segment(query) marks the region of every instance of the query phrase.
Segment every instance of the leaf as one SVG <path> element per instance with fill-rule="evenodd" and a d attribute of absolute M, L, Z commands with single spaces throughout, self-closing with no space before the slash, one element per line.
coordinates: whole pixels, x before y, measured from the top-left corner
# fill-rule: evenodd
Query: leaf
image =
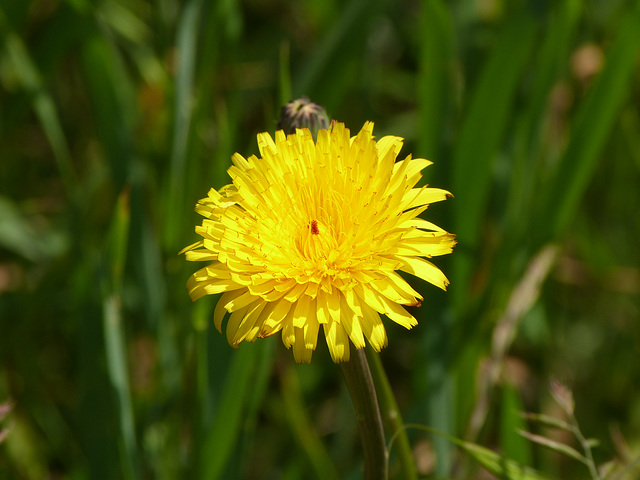
<path fill-rule="evenodd" d="M 545 437 L 527 432 L 522 430 L 518 430 L 518 433 L 533 442 L 549 449 L 570 457 L 583 463 L 587 464 L 587 459 L 576 450 L 569 446 L 552 440 Z"/>
<path fill-rule="evenodd" d="M 467 442 L 446 434 L 428 426 L 412 424 L 405 426 L 426 431 L 444 438 L 458 446 L 473 458 L 488 471 L 502 480 L 548 480 L 544 476 L 534 470 L 482 446 L 471 442 Z"/>
<path fill-rule="evenodd" d="M 566 422 L 543 414 L 527 413 L 520 414 L 525 418 L 548 427 L 560 429 L 568 431 L 573 431 L 573 427 Z"/>

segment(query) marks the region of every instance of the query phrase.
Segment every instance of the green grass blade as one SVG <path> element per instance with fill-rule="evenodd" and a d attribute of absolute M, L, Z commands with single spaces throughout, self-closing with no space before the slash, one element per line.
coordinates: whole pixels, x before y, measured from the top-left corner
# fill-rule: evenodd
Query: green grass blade
<path fill-rule="evenodd" d="M 554 4 L 548 13 L 549 17 L 539 49 L 536 53 L 536 58 L 534 68 L 535 75 L 532 80 L 531 91 L 529 99 L 528 124 L 531 131 L 529 135 L 531 139 L 537 139 L 543 115 L 548 107 L 548 98 L 552 88 L 560 76 L 565 73 L 581 16 L 583 4 L 580 0 L 563 0 Z"/>
<path fill-rule="evenodd" d="M 466 303 L 471 272 L 476 261 L 475 257 L 490 192 L 494 159 L 509 121 L 509 114 L 516 89 L 527 59 L 535 43 L 536 18 L 527 11 L 509 20 L 500 34 L 475 88 L 471 102 L 464 119 L 454 153 L 452 183 L 451 189 L 455 196 L 453 202 L 455 226 L 454 232 L 458 235 L 460 247 L 452 260 L 454 267 L 453 292 L 455 308 L 462 308 Z"/>
<path fill-rule="evenodd" d="M 382 416 L 385 423 L 389 426 L 388 430 L 394 440 L 397 444 L 396 448 L 398 452 L 399 465 L 402 472 L 402 478 L 406 480 L 417 480 L 418 476 L 415 461 L 408 436 L 404 425 L 401 412 L 398 405 L 387 375 L 384 369 L 380 355 L 371 348 L 367 347 L 365 352 L 370 365 L 371 372 L 376 388 Z M 390 443 L 389 448 L 389 456 L 393 453 Z"/>
<path fill-rule="evenodd" d="M 68 196 L 73 193 L 77 184 L 77 176 L 73 166 L 69 148 L 53 98 L 45 87 L 39 71 L 22 40 L 18 35 L 11 31 L 3 11 L 0 9 L 0 37 L 3 41 L 7 56 L 12 68 L 20 80 L 23 88 L 31 95 L 35 112 L 53 151 L 64 187 Z"/>
<path fill-rule="evenodd" d="M 523 465 L 531 465 L 532 461 L 530 447 L 529 443 L 524 440 L 517 432 L 526 428 L 526 423 L 523 417 L 520 413 L 524 409 L 518 390 L 511 385 L 505 384 L 502 388 L 502 400 L 500 408 L 500 442 L 505 456 Z"/>
<path fill-rule="evenodd" d="M 588 460 L 575 449 L 567 445 L 550 439 L 540 435 L 535 434 L 522 430 L 518 430 L 519 434 L 530 441 L 556 452 L 565 455 L 578 461 L 586 465 L 588 464 Z"/>
<path fill-rule="evenodd" d="M 4 196 L 0 196 L 0 248 L 20 256 L 33 262 L 45 261 L 58 256 L 65 251 L 69 243 L 69 238 L 61 232 L 55 231 L 40 231 L 19 204 Z"/>
<path fill-rule="evenodd" d="M 247 345 L 233 353 L 232 362 L 228 370 L 226 382 L 222 388 L 220 401 L 212 425 L 201 447 L 198 478 L 207 479 L 215 479 L 219 478 L 236 444 L 244 420 L 243 416 L 246 410 L 247 401 L 253 381 L 252 373 L 255 367 L 256 353 Z"/>
<path fill-rule="evenodd" d="M 318 479 L 338 479 L 339 477 L 326 450 L 306 412 L 296 371 L 293 367 L 289 366 L 282 376 L 281 392 L 283 401 L 284 413 L 289 424 L 294 433 L 296 440 L 307 455 L 313 471 Z"/>
<path fill-rule="evenodd" d="M 454 61 L 453 52 L 453 20 L 450 12 L 441 0 L 422 1 L 421 19 L 420 53 L 418 71 L 418 84 L 417 88 L 420 124 L 417 148 L 419 155 L 429 159 L 439 158 L 439 151 L 443 141 L 443 119 L 445 115 L 447 103 L 446 99 L 451 98 L 450 86 L 452 81 Z"/>
<path fill-rule="evenodd" d="M 173 127 L 173 140 L 171 154 L 169 178 L 169 194 L 166 198 L 166 219 L 164 233 L 166 247 L 175 250 L 179 249 L 179 243 L 182 237 L 181 228 L 185 210 L 185 188 L 188 148 L 194 108 L 194 77 L 196 65 L 197 43 L 200 24 L 203 14 L 204 1 L 200 0 L 191 0 L 184 8 L 178 25 L 177 38 L 177 48 L 180 53 L 178 60 L 175 97 Z"/>
<path fill-rule="evenodd" d="M 570 142 L 551 183 L 545 190 L 545 197 L 538 225 L 540 230 L 552 238 L 560 234 L 568 225 L 595 170 L 599 156 L 612 129 L 623 102 L 630 93 L 632 75 L 637 64 L 637 58 L 640 47 L 640 8 L 636 6 L 628 12 L 620 26 L 617 38 L 606 54 L 604 69 L 599 75 L 580 108 L 572 125 Z"/>
<path fill-rule="evenodd" d="M 129 173 L 133 158 L 133 130 L 137 114 L 135 97 L 132 84 L 118 51 L 104 36 L 93 35 L 85 40 L 82 51 L 83 72 L 87 82 L 98 137 L 111 169 L 112 178 L 117 190 L 121 190 L 128 179 Z"/>
<path fill-rule="evenodd" d="M 108 375 L 116 394 L 118 415 L 120 424 L 120 437 L 119 441 L 124 477 L 128 479 L 138 478 L 138 458 L 133 409 L 129 381 L 125 334 L 122 319 L 122 308 L 120 295 L 129 234 L 130 215 L 128 190 L 120 195 L 113 217 L 107 244 L 107 254 L 106 259 L 109 267 L 109 277 L 108 286 L 104 284 L 103 313 L 103 324 Z"/>
<path fill-rule="evenodd" d="M 469 455 L 490 473 L 502 480 L 544 480 L 547 478 L 535 471 L 493 451 L 474 443 L 464 441 L 427 426 L 412 424 L 405 427 L 410 428 L 414 428 L 426 431 L 443 438 L 456 445 Z"/>
<path fill-rule="evenodd" d="M 138 467 L 133 410 L 127 370 L 127 362 L 125 336 L 123 331 L 120 296 L 114 293 L 106 296 L 103 307 L 104 320 L 103 325 L 104 331 L 108 374 L 116 393 L 120 426 L 120 437 L 118 441 L 123 467 L 123 476 L 127 479 L 133 479 L 138 478 Z"/>
<path fill-rule="evenodd" d="M 294 82 L 293 93 L 296 98 L 305 95 L 310 96 L 312 100 L 324 106 L 331 116 L 334 109 L 338 107 L 338 101 L 343 93 L 349 77 L 347 73 L 352 60 L 359 58 L 367 39 L 368 29 L 370 22 L 381 9 L 384 2 L 380 0 L 373 2 L 366 0 L 352 0 L 340 10 L 340 17 L 320 40 L 318 46 L 304 66 L 299 75 L 294 76 Z"/>
<path fill-rule="evenodd" d="M 421 1 L 419 49 L 417 88 L 419 114 L 418 155 L 434 159 L 440 158 L 440 150 L 443 144 L 444 120 L 448 101 L 451 97 L 451 84 L 454 61 L 454 38 L 453 19 L 450 11 L 442 0 Z M 422 344 L 427 358 L 428 369 L 425 373 L 427 388 L 426 397 L 422 407 L 430 424 L 450 433 L 454 427 L 454 414 L 450 407 L 453 395 L 452 384 L 446 374 L 449 358 L 448 341 L 433 345 L 434 338 L 448 339 L 451 326 L 441 315 L 435 319 L 429 319 L 429 332 L 427 341 Z M 451 444 L 437 437 L 434 441 L 434 449 L 437 457 L 436 474 L 440 476 L 448 476 L 453 451 Z M 409 478 L 415 474 L 415 468 L 406 452 L 408 440 L 405 435 L 400 436 L 399 453 L 402 465 L 408 472 L 404 474 Z"/>
<path fill-rule="evenodd" d="M 513 241 L 520 243 L 523 235 L 528 236 L 531 228 L 531 223 L 522 219 L 529 219 L 529 211 L 539 199 L 537 189 L 539 183 L 534 180 L 541 170 L 541 155 L 549 156 L 548 152 L 543 151 L 543 147 L 547 141 L 543 136 L 546 132 L 545 114 L 548 113 L 550 97 L 553 88 L 566 72 L 570 53 L 575 41 L 575 36 L 578 29 L 582 4 L 581 0 L 563 0 L 553 5 L 541 44 L 536 56 L 527 103 L 520 116 L 514 141 L 515 147 L 512 164 L 512 172 L 508 187 L 509 191 L 505 214 L 507 225 L 505 229 Z"/>

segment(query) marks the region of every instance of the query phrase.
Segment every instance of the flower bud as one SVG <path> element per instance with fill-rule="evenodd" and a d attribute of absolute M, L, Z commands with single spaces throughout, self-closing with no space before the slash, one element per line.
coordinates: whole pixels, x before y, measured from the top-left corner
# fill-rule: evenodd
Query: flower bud
<path fill-rule="evenodd" d="M 312 102 L 305 96 L 287 103 L 281 110 L 281 115 L 278 124 L 278 129 L 284 130 L 286 134 L 294 134 L 297 129 L 308 128 L 315 140 L 320 129 L 328 129 L 330 124 L 329 118 L 323 107 Z"/>

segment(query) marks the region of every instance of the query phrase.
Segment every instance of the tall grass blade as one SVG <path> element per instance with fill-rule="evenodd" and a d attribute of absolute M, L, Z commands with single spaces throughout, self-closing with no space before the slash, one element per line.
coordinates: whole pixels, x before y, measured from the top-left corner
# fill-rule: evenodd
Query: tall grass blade
<path fill-rule="evenodd" d="M 184 188 L 186 176 L 189 136 L 192 125 L 192 118 L 195 106 L 194 79 L 194 74 L 196 66 L 197 42 L 203 11 L 204 2 L 200 0 L 191 0 L 184 6 L 178 26 L 177 39 L 178 63 L 174 107 L 173 130 L 173 140 L 171 154 L 169 178 L 169 194 L 166 198 L 166 218 L 164 234 L 166 246 L 177 251 L 181 237 L 182 218 L 185 210 L 185 193 Z"/>
<path fill-rule="evenodd" d="M 128 190 L 120 195 L 117 207 L 114 212 L 108 243 L 108 254 L 106 259 L 110 268 L 109 279 L 103 287 L 103 325 L 105 341 L 107 368 L 108 374 L 116 394 L 120 431 L 119 448 L 120 446 L 124 478 L 131 479 L 138 478 L 139 471 L 134 419 L 129 381 L 125 334 L 123 329 L 121 295 L 122 278 L 126 257 L 126 252 L 129 236 L 129 228 L 130 216 Z"/>
<path fill-rule="evenodd" d="M 516 388 L 506 383 L 502 388 L 502 400 L 500 408 L 500 442 L 505 456 L 523 465 L 531 465 L 532 463 L 530 444 L 517 433 L 527 427 L 523 417 L 519 414 L 523 409 L 522 401 Z"/>
<path fill-rule="evenodd" d="M 476 261 L 481 229 L 490 192 L 494 162 L 500 142 L 508 125 L 510 111 L 518 83 L 529 55 L 535 43 L 537 20 L 529 11 L 509 19 L 503 28 L 476 85 L 468 110 L 465 115 L 453 157 L 451 189 L 455 196 L 453 201 L 455 229 L 459 242 L 459 247 L 453 259 L 454 271 L 453 306 L 459 311 L 468 302 L 470 276 Z"/>
<path fill-rule="evenodd" d="M 306 411 L 296 371 L 291 365 L 282 375 L 281 393 L 283 400 L 284 413 L 293 431 L 297 441 L 306 454 L 316 477 L 320 480 L 338 479 L 339 476 Z"/>
<path fill-rule="evenodd" d="M 613 127 L 623 102 L 630 92 L 632 75 L 637 64 L 638 52 L 640 48 L 640 7 L 630 9 L 620 26 L 617 38 L 607 53 L 604 69 L 599 75 L 577 113 L 571 129 L 571 136 L 569 144 L 550 185 L 545 190 L 543 208 L 540 213 L 538 228 L 548 236 L 554 237 L 560 234 L 566 229 L 595 170 L 599 156 Z"/>
<path fill-rule="evenodd" d="M 104 321 L 103 325 L 104 329 L 108 374 L 116 393 L 119 418 L 120 437 L 118 441 L 123 469 L 122 473 L 124 478 L 129 479 L 138 478 L 138 467 L 133 410 L 127 370 L 126 344 L 123 331 L 121 311 L 121 301 L 118 294 L 113 293 L 105 297 L 103 309 Z"/>
<path fill-rule="evenodd" d="M 452 88 L 454 59 L 453 54 L 454 29 L 452 16 L 446 5 L 440 0 L 422 1 L 420 20 L 421 24 L 420 51 L 418 70 L 418 84 L 417 88 L 420 126 L 419 131 L 417 149 L 420 155 L 430 159 L 440 158 L 439 152 L 444 140 L 444 129 L 442 128 Z"/>
<path fill-rule="evenodd" d="M 340 16 L 327 33 L 319 42 L 317 48 L 305 65 L 300 74 L 294 77 L 293 93 L 295 97 L 310 96 L 312 100 L 324 106 L 330 115 L 338 96 L 342 93 L 347 76 L 345 74 L 349 62 L 357 58 L 365 43 L 369 23 L 385 2 L 381 0 L 373 2 L 366 0 L 350 0 L 344 8 L 340 9 Z"/>
<path fill-rule="evenodd" d="M 11 30 L 3 11 L 0 9 L 0 35 L 8 59 L 12 68 L 20 80 L 22 86 L 32 98 L 33 107 L 36 114 L 53 151 L 63 185 L 68 196 L 72 195 L 77 187 L 77 175 L 73 166 L 68 143 L 62 127 L 57 108 L 52 96 L 46 89 L 37 67 L 20 37 Z"/>
<path fill-rule="evenodd" d="M 550 154 L 544 150 L 546 128 L 545 115 L 548 111 L 552 90 L 565 73 L 579 23 L 583 3 L 579 0 L 562 0 L 551 7 L 548 21 L 540 48 L 536 53 L 536 58 L 531 79 L 530 92 L 526 99 L 526 105 L 520 116 L 515 137 L 515 150 L 512 162 L 512 173 L 509 184 L 509 190 L 505 214 L 507 225 L 504 229 L 510 232 L 509 239 L 521 243 L 523 235 L 527 236 L 532 227 L 529 212 L 539 199 L 537 190 L 539 183 L 533 180 L 540 174 L 541 156 Z"/>
<path fill-rule="evenodd" d="M 137 114 L 135 97 L 131 80 L 117 49 L 103 36 L 94 35 L 88 37 L 83 44 L 82 53 L 83 72 L 87 82 L 98 137 L 111 169 L 112 179 L 118 191 L 123 188 L 128 179 L 131 166 L 133 162 L 133 130 Z"/>
<path fill-rule="evenodd" d="M 232 362 L 228 370 L 226 382 L 221 390 L 221 397 L 210 429 L 201 447 L 201 451 L 199 455 L 199 472 L 197 477 L 206 480 L 212 480 L 220 478 L 226 464 L 236 444 L 244 420 L 243 416 L 246 411 L 246 403 L 253 380 L 252 373 L 254 371 L 256 358 L 253 351 L 249 346 L 245 346 L 232 357 Z"/>

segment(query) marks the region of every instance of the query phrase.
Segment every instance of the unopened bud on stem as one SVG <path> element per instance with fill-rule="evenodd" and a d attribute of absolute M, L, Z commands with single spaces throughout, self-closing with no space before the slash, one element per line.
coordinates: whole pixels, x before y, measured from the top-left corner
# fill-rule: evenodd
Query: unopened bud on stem
<path fill-rule="evenodd" d="M 278 124 L 278 129 L 282 130 L 287 134 L 294 134 L 297 129 L 308 128 L 315 140 L 319 130 L 329 128 L 330 122 L 327 114 L 323 107 L 312 102 L 307 97 L 303 97 L 292 101 L 285 105 L 281 110 L 281 115 Z"/>

